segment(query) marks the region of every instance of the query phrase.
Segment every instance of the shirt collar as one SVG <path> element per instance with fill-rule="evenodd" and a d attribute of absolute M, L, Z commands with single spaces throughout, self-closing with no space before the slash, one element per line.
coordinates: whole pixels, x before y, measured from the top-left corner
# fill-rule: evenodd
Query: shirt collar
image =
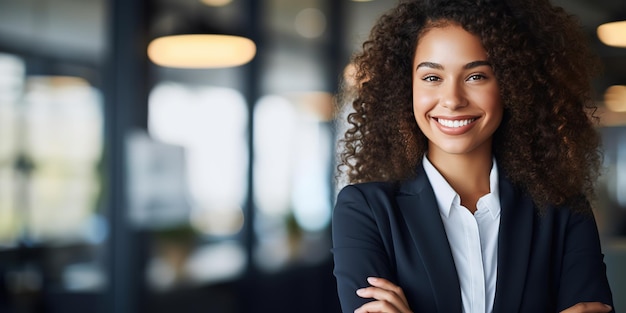
<path fill-rule="evenodd" d="M 484 211 L 488 211 L 493 219 L 498 218 L 501 210 L 499 194 L 499 177 L 498 170 L 495 158 L 493 158 L 492 163 L 492 168 L 490 172 L 490 192 L 479 199 L 477 203 L 477 211 L 479 214 Z"/>
<path fill-rule="evenodd" d="M 424 154 L 422 163 L 427 176 L 433 189 L 438 205 L 441 214 L 447 218 L 449 215 L 454 199 L 459 196 L 456 192 L 439 172 L 432 164 Z"/>
<path fill-rule="evenodd" d="M 432 164 L 428 159 L 426 155 L 424 155 L 422 164 L 429 181 L 433 189 L 438 205 L 441 214 L 447 218 L 449 216 L 452 205 L 456 201 L 459 206 L 460 204 L 460 198 L 458 194 Z M 478 208 L 477 212 L 485 210 L 489 211 L 492 218 L 496 218 L 499 217 L 500 211 L 499 190 L 498 175 L 498 170 L 495 158 L 492 159 L 492 167 L 490 173 L 490 193 L 485 195 L 478 200 L 477 207 Z"/>

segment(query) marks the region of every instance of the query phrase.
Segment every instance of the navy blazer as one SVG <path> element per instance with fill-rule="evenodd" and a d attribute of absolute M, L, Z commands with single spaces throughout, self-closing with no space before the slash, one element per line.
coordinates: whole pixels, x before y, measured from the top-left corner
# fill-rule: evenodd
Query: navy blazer
<path fill-rule="evenodd" d="M 434 193 L 421 164 L 417 178 L 400 184 L 373 182 L 346 186 L 338 195 L 332 222 L 334 269 L 342 311 L 351 312 L 371 299 L 360 298 L 355 293 L 357 289 L 369 286 L 365 279 L 370 276 L 386 278 L 403 288 L 411 309 L 415 312 L 440 312 L 445 313 L 462 312 L 460 286 L 454 262 Z M 576 213 L 566 208 L 552 208 L 540 213 L 529 196 L 516 188 L 501 173 L 499 179 L 501 211 L 498 245 L 498 262 L 496 290 L 493 313 L 536 312 L 559 312 L 579 302 L 597 301 L 613 305 L 597 228 L 593 215 Z"/>

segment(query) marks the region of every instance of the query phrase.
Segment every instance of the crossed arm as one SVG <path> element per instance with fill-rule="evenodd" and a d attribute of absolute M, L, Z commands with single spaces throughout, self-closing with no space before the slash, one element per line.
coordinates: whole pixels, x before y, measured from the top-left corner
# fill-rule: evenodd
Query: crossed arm
<path fill-rule="evenodd" d="M 369 302 L 356 309 L 354 313 L 413 313 L 409 306 L 405 295 L 400 287 L 383 278 L 369 277 L 368 282 L 372 286 L 359 289 L 356 292 L 359 297 L 373 299 L 374 301 Z M 606 304 L 599 302 L 581 302 L 559 313 L 607 313 L 611 311 L 612 307 Z"/>

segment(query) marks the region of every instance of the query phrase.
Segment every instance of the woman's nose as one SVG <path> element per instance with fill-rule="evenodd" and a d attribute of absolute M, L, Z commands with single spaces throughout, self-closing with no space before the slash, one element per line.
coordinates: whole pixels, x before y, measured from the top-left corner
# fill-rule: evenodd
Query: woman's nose
<path fill-rule="evenodd" d="M 459 108 L 467 106 L 467 100 L 464 92 L 462 87 L 460 83 L 452 82 L 447 83 L 442 89 L 442 94 L 440 100 L 441 105 L 446 108 L 451 110 L 455 110 Z"/>

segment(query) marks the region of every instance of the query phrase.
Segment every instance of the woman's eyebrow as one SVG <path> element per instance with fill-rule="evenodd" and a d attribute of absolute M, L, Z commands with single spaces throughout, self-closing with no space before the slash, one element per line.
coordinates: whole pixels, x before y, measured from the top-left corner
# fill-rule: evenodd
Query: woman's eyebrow
<path fill-rule="evenodd" d="M 470 69 L 481 66 L 491 66 L 491 65 L 488 61 L 484 60 L 476 60 L 478 61 L 473 61 L 466 64 L 463 68 L 466 69 Z M 432 62 L 421 62 L 416 66 L 416 70 L 422 67 L 426 67 L 434 69 L 443 70 L 444 66 L 440 64 Z"/>
<path fill-rule="evenodd" d="M 417 65 L 416 69 L 418 69 L 422 67 L 426 67 L 436 69 L 442 70 L 445 68 L 440 64 L 432 62 L 421 62 L 421 63 Z"/>
<path fill-rule="evenodd" d="M 464 69 L 469 69 L 481 66 L 490 66 L 491 68 L 491 64 L 488 61 L 484 60 L 477 60 L 479 61 L 474 61 L 469 63 L 464 66 Z"/>

